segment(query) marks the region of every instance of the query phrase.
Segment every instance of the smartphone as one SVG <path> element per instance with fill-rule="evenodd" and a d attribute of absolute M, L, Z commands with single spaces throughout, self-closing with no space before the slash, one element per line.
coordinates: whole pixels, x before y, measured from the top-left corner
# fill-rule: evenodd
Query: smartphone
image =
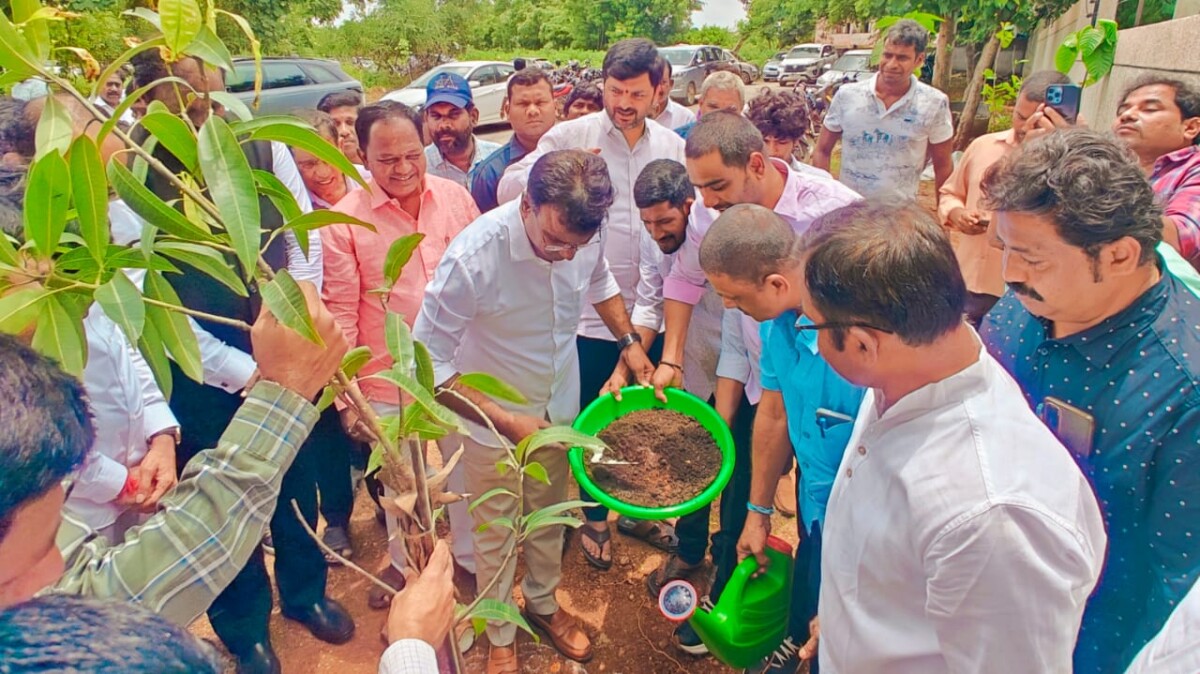
<path fill-rule="evenodd" d="M 1080 457 L 1087 457 L 1091 454 L 1096 421 L 1092 415 L 1055 397 L 1046 397 L 1039 409 L 1041 418 L 1067 448 Z"/>
<path fill-rule="evenodd" d="M 1078 116 L 1080 105 L 1082 88 L 1075 84 L 1051 84 L 1046 87 L 1045 94 L 1045 104 L 1054 109 L 1070 124 L 1074 124 Z"/>

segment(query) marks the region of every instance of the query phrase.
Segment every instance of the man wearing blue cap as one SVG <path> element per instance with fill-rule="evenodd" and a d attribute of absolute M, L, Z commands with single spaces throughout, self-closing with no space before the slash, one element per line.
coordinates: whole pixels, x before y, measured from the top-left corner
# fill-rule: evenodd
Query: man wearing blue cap
<path fill-rule="evenodd" d="M 499 148 L 499 144 L 474 137 L 473 133 L 479 114 L 474 105 L 472 93 L 468 82 L 458 74 L 446 72 L 432 78 L 426 88 L 427 94 L 424 109 L 425 125 L 433 142 L 425 148 L 428 174 L 452 180 L 469 190 L 469 172 L 478 164 Z"/>

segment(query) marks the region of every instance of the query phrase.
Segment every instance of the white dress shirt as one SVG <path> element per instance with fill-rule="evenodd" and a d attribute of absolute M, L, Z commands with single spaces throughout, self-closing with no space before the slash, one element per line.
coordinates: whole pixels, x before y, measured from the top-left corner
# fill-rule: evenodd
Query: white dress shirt
<path fill-rule="evenodd" d="M 759 404 L 762 394 L 760 375 L 760 359 L 762 351 L 762 342 L 759 323 L 736 308 L 724 309 L 722 329 L 720 357 L 716 373 L 718 377 L 734 380 L 743 384 L 746 398 L 753 405 Z"/>
<path fill-rule="evenodd" d="M 524 190 L 529 170 L 542 155 L 552 150 L 600 148 L 599 156 L 606 161 L 615 194 L 614 202 L 608 213 L 604 254 L 621 290 L 627 312 L 633 309 L 640 270 L 641 233 L 644 229 L 638 209 L 633 198 L 633 185 L 644 167 L 653 159 L 673 159 L 684 164 L 684 141 L 671 130 L 647 119 L 645 132 L 631 150 L 622 132 L 613 125 L 606 111 L 600 111 L 577 119 L 557 124 L 539 140 L 538 148 L 507 169 L 497 188 L 497 194 L 500 204 L 512 200 Z M 585 307 L 578 331 L 581 336 L 612 341 L 613 337 L 590 305 Z"/>
<path fill-rule="evenodd" d="M 662 113 L 654 120 L 666 128 L 674 130 L 697 121 L 696 114 L 689 109 L 668 98 L 668 102 Z"/>
<path fill-rule="evenodd" d="M 436 653 L 433 647 L 423 641 L 416 639 L 403 639 L 391 644 L 384 652 L 379 664 L 378 674 L 439 674 Z"/>
<path fill-rule="evenodd" d="M 1157 635 L 1144 646 L 1127 670 L 1125 674 L 1195 674 L 1200 671 L 1200 585 L 1194 583 L 1192 588 L 1172 613 Z"/>
<path fill-rule="evenodd" d="M 93 304 L 83 322 L 89 355 L 82 377 L 97 437 L 78 473 L 66 505 L 79 519 L 96 531 L 111 525 L 126 508 L 112 503 L 124 486 L 129 468 L 140 464 L 147 451 L 149 438 L 159 432 L 179 425 L 147 364 L 117 325 L 106 316 L 99 305 Z"/>
<path fill-rule="evenodd" d="M 604 229 L 597 242 L 579 249 L 573 260 L 550 263 L 537 257 L 527 235 L 516 201 L 511 201 L 479 217 L 451 242 L 425 292 L 423 303 L 413 328 L 415 337 L 429 347 L 437 383 L 444 383 L 457 373 L 487 372 L 516 387 L 528 399 L 525 405 L 497 402 L 512 412 L 544 418 L 555 424 L 570 424 L 579 410 L 579 370 L 575 336 L 583 305 L 599 303 L 620 293 L 603 255 Z M 496 438 L 485 427 L 469 422 L 472 438 L 483 446 L 500 447 Z"/>
<path fill-rule="evenodd" d="M 706 401 L 714 393 L 718 362 L 721 353 L 723 301 L 709 286 L 695 306 L 688 330 L 682 362 L 683 389 Z M 664 254 L 643 226 L 641 235 L 640 272 L 631 319 L 634 325 L 661 331 L 663 320 L 663 280 L 670 272 L 679 252 Z M 692 208 L 702 208 L 698 197 Z"/>
<path fill-rule="evenodd" d="M 979 360 L 956 374 L 908 394 L 880 414 L 881 392 L 871 389 L 865 395 L 828 501 L 821 562 L 822 581 L 818 613 L 821 622 L 820 667 L 826 673 L 1071 672 L 1073 651 L 1085 604 L 1103 565 L 1107 542 L 1103 522 L 1093 491 L 1068 452 L 1030 409 L 1016 383 L 981 346 Z"/>

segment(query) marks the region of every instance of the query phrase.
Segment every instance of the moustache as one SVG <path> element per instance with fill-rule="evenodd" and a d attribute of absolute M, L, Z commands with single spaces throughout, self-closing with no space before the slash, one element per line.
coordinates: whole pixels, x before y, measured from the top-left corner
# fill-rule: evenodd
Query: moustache
<path fill-rule="evenodd" d="M 1015 294 L 1027 297 L 1036 301 L 1044 301 L 1044 298 L 1033 288 L 1021 282 L 1013 282 L 1008 284 Z"/>

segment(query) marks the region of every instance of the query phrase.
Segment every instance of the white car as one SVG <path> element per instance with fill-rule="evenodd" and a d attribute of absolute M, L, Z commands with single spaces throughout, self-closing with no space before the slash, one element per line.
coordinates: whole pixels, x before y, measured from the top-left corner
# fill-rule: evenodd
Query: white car
<path fill-rule="evenodd" d="M 793 47 L 784 58 L 780 65 L 779 73 L 779 80 L 782 85 L 802 79 L 809 81 L 815 81 L 822 71 L 824 66 L 833 63 L 838 56 L 832 45 L 807 43 Z"/>
<path fill-rule="evenodd" d="M 439 74 L 448 72 L 458 74 L 468 81 L 471 88 L 475 106 L 479 112 L 478 126 L 505 122 L 501 116 L 501 106 L 506 95 L 507 79 L 515 72 L 511 63 L 491 61 L 465 61 L 447 63 L 433 68 L 414 80 L 405 88 L 393 91 L 383 96 L 381 100 L 395 100 L 420 111 L 426 101 L 426 84 Z"/>

